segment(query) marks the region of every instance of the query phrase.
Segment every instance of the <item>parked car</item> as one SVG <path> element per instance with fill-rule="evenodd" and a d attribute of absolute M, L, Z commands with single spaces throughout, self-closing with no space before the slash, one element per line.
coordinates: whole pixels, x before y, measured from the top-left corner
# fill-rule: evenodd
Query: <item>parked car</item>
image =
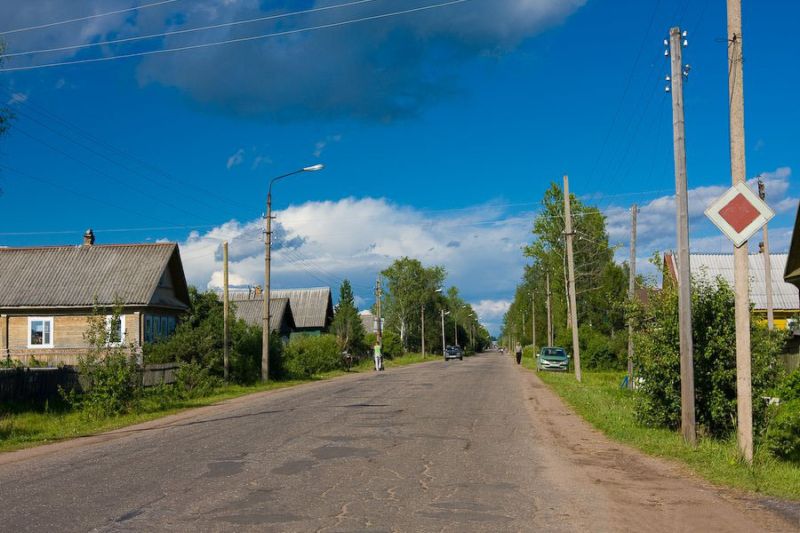
<path fill-rule="evenodd" d="M 570 358 L 565 349 L 560 347 L 543 347 L 537 355 L 537 371 L 546 370 L 567 371 L 569 367 L 569 360 Z"/>
<path fill-rule="evenodd" d="M 464 352 L 462 348 L 458 346 L 447 346 L 445 350 L 444 358 L 446 362 L 448 359 L 456 359 L 463 360 Z"/>

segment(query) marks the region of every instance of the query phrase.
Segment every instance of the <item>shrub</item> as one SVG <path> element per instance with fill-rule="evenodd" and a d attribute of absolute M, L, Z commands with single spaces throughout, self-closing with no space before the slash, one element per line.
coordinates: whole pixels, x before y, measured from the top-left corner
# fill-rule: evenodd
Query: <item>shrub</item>
<path fill-rule="evenodd" d="M 310 377 L 317 374 L 342 368 L 343 362 L 336 336 L 327 334 L 318 336 L 301 336 L 293 338 L 286 347 L 285 354 L 285 361 L 286 369 L 291 375 L 299 377 Z"/>
<path fill-rule="evenodd" d="M 767 429 L 765 437 L 765 445 L 772 455 L 778 458 L 795 462 L 800 462 L 800 399 L 794 399 L 787 402 L 782 402 L 777 408 L 776 412 Z"/>
<path fill-rule="evenodd" d="M 734 430 L 736 417 L 736 380 L 734 306 L 734 293 L 724 280 L 719 279 L 713 282 L 695 281 L 692 292 L 692 308 L 694 351 L 695 400 L 697 422 L 708 435 L 724 438 Z M 658 295 L 654 295 L 649 306 L 634 311 L 632 318 L 636 323 L 634 364 L 636 375 L 643 379 L 637 398 L 637 418 L 646 425 L 676 429 L 680 423 L 680 368 L 677 299 L 676 290 L 666 289 Z M 775 386 L 779 372 L 777 357 L 784 342 L 784 333 L 770 331 L 753 319 L 751 323 L 752 355 L 752 383 L 754 422 L 756 429 L 763 428 L 766 420 L 766 405 L 759 399 Z"/>
<path fill-rule="evenodd" d="M 89 417 L 98 418 L 125 413 L 133 409 L 137 403 L 140 396 L 141 389 L 138 384 L 138 378 L 135 365 L 132 359 L 122 354 L 109 354 L 102 358 L 95 357 L 90 355 L 80 358 L 79 363 L 80 372 L 85 382 L 84 392 L 80 395 L 72 394 L 62 394 L 67 401 L 74 407 L 80 407 Z"/>
<path fill-rule="evenodd" d="M 783 402 L 787 402 L 795 400 L 800 400 L 800 367 L 786 376 L 779 386 L 777 395 Z"/>
<path fill-rule="evenodd" d="M 222 382 L 218 377 L 211 375 L 210 370 L 196 362 L 182 364 L 176 372 L 176 387 L 179 395 L 183 398 L 197 398 L 211 395 L 215 389 L 221 386 Z"/>

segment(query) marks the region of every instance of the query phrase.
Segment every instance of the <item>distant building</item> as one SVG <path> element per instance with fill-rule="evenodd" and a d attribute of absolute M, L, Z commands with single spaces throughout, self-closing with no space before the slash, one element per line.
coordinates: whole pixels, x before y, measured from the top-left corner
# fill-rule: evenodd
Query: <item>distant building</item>
<path fill-rule="evenodd" d="M 332 321 L 334 314 L 330 287 L 318 287 L 280 290 L 272 290 L 270 299 L 271 331 L 280 331 L 282 336 L 299 333 L 308 334 L 319 334 L 327 331 Z M 259 286 L 252 289 L 232 291 L 230 298 L 237 316 L 244 319 L 249 323 L 261 326 L 263 321 L 263 296 Z M 287 329 L 291 332 L 286 333 Z"/>
<path fill-rule="evenodd" d="M 784 279 L 789 254 L 770 254 L 770 262 L 772 274 L 773 311 L 776 328 L 787 329 L 789 319 L 800 312 L 800 299 L 797 287 L 793 286 Z M 710 281 L 720 277 L 726 280 L 732 288 L 734 284 L 733 254 L 690 254 L 691 273 L 692 279 L 704 279 Z M 767 311 L 766 298 L 765 268 L 762 254 L 750 254 L 749 259 L 750 289 L 750 297 L 755 313 L 765 320 Z M 677 284 L 677 266 L 675 257 L 671 254 L 664 254 L 665 268 L 663 284 Z"/>
<path fill-rule="evenodd" d="M 365 332 L 368 334 L 377 334 L 377 329 L 378 324 L 377 317 L 372 312 L 368 310 L 364 310 L 359 313 L 360 318 Z M 381 321 L 385 323 L 385 318 Z"/>
<path fill-rule="evenodd" d="M 79 356 L 86 353 L 88 345 L 83 337 L 96 307 L 107 313 L 108 326 L 121 345 L 132 346 L 137 352 L 143 344 L 172 334 L 180 315 L 190 308 L 189 294 L 177 243 L 107 245 L 96 245 L 93 231 L 87 230 L 82 246 L 67 246 L 12 248 L 0 248 L 0 356 L 28 362 L 33 358 L 51 364 L 76 364 Z M 112 307 L 121 306 L 120 321 L 111 324 Z"/>
<path fill-rule="evenodd" d="M 270 332 L 276 332 L 287 341 L 291 334 L 296 328 L 290 304 L 288 298 L 272 298 L 270 301 Z M 253 298 L 245 299 L 238 298 L 231 301 L 231 305 L 234 311 L 236 318 L 242 319 L 248 324 L 260 327 L 263 327 L 263 299 L 259 298 L 257 299 Z"/>

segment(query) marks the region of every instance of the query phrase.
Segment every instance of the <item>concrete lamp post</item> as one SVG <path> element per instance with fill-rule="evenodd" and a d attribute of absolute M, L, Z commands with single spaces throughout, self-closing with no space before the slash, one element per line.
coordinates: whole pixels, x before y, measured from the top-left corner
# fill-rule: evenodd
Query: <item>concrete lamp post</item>
<path fill-rule="evenodd" d="M 267 199 L 267 206 L 265 228 L 265 280 L 263 294 L 262 325 L 263 329 L 262 338 L 262 344 L 261 379 L 265 382 L 269 380 L 269 367 L 270 311 L 270 285 L 271 263 L 271 246 L 272 240 L 271 221 L 273 217 L 271 213 L 272 195 L 272 187 L 274 183 L 287 177 L 305 172 L 313 172 L 322 170 L 325 166 L 321 164 L 309 166 L 272 178 L 269 183 Z"/>

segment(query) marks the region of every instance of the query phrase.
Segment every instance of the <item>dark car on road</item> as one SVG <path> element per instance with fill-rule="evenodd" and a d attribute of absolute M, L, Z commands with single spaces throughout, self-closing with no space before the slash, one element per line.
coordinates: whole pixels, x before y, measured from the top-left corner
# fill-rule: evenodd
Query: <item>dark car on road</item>
<path fill-rule="evenodd" d="M 446 361 L 450 359 L 456 359 L 463 360 L 464 353 L 462 348 L 458 346 L 447 346 L 445 350 L 444 359 Z"/>
<path fill-rule="evenodd" d="M 543 347 L 537 355 L 537 371 L 546 370 L 567 371 L 569 366 L 569 356 L 564 348 L 558 347 Z"/>

